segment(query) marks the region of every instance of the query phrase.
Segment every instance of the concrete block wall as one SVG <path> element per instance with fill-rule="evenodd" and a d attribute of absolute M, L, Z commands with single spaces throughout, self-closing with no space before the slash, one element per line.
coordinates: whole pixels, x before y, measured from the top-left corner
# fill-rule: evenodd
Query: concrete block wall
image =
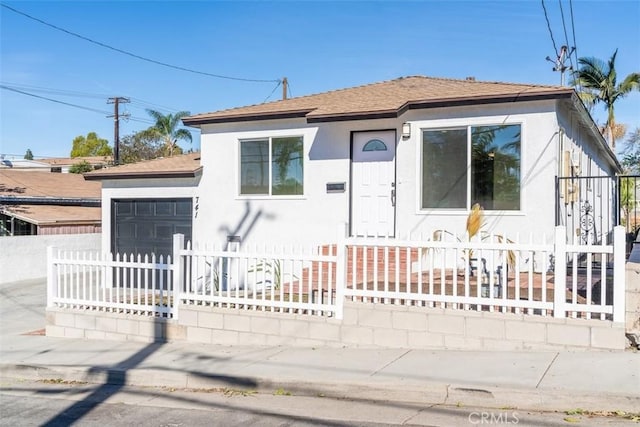
<path fill-rule="evenodd" d="M 636 243 L 629 259 L 626 264 L 625 304 L 625 318 L 626 332 L 629 336 L 631 341 L 640 348 L 640 243 Z"/>
<path fill-rule="evenodd" d="M 47 335 L 121 340 L 154 341 L 180 341 L 228 345 L 280 345 L 304 347 L 322 346 L 335 347 L 441 349 L 486 350 L 557 350 L 564 349 L 623 350 L 626 345 L 624 325 L 608 321 L 577 319 L 557 319 L 550 317 L 456 310 L 408 306 L 345 302 L 344 316 L 342 320 L 327 317 L 186 305 L 180 306 L 180 319 L 158 319 L 108 313 L 47 309 Z"/>
<path fill-rule="evenodd" d="M 186 336 L 185 328 L 172 319 L 146 317 L 130 314 L 123 314 L 82 310 L 74 310 L 55 308 L 46 308 L 46 336 L 94 339 L 121 341 L 162 342 L 184 340 Z"/>

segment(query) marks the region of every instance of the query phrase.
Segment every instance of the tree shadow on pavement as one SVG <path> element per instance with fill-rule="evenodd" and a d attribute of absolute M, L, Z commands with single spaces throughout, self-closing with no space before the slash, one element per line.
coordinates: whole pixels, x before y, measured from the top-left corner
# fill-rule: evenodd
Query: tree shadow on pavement
<path fill-rule="evenodd" d="M 71 406 L 52 419 L 41 425 L 52 426 L 69 425 L 77 421 L 117 392 L 122 393 L 126 402 L 126 394 L 146 397 L 151 401 L 161 399 L 150 406 L 160 405 L 166 408 L 189 408 L 195 410 L 220 411 L 231 411 L 259 417 L 264 420 L 269 419 L 278 420 L 287 425 L 318 425 L 331 427 L 346 426 L 374 426 L 387 425 L 378 420 L 359 420 L 351 415 L 341 418 L 339 409 L 324 416 L 312 415 L 309 410 L 310 401 L 304 401 L 301 406 L 290 400 L 300 396 L 279 396 L 290 410 L 260 407 L 251 398 L 243 395 L 214 399 L 209 398 L 211 391 L 196 392 L 185 389 L 169 393 L 165 389 L 143 388 L 127 388 L 123 386 L 104 384 L 76 404 Z M 535 411 L 519 410 L 515 408 L 492 408 L 466 407 L 436 403 L 402 402 L 374 399 L 319 397 L 322 407 L 334 407 L 338 405 L 353 407 L 355 413 L 362 413 L 362 404 L 375 413 L 380 408 L 407 410 L 402 425 L 410 426 L 427 425 L 519 424 L 535 427 L 557 427 L 566 425 L 563 412 L 540 420 Z M 35 393 L 56 395 L 85 393 L 88 387 L 73 385 L 63 388 L 56 386 L 31 389 L 17 386 L 16 391 L 28 390 Z M 164 404 L 162 398 L 175 402 L 175 406 Z M 448 424 L 441 424 L 445 416 Z M 312 389 L 308 389 L 309 396 L 314 393 Z M 354 408 L 360 405 L 360 410 Z"/>
<path fill-rule="evenodd" d="M 69 425 L 81 419 L 109 398 L 120 392 L 127 384 L 128 372 L 136 368 L 166 343 L 166 322 L 160 320 L 156 325 L 156 335 L 154 341 L 129 357 L 111 366 L 94 366 L 89 371 L 89 375 L 106 374 L 105 380 L 86 397 L 63 410 L 41 425 L 48 427 Z M 216 380 L 225 382 L 232 386 L 255 387 L 256 382 L 248 379 L 222 375 L 213 375 Z"/>

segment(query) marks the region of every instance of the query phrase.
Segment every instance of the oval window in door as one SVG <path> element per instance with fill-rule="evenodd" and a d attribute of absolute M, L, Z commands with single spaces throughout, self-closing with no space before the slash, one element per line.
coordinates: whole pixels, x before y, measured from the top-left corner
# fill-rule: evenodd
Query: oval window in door
<path fill-rule="evenodd" d="M 378 139 L 371 139 L 364 145 L 362 150 L 363 152 L 372 151 L 387 151 L 387 147 L 385 143 L 382 141 Z"/>

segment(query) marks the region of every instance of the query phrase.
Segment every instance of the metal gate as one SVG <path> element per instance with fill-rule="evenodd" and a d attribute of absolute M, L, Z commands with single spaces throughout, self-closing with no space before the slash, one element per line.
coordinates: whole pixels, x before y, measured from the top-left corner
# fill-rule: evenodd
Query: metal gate
<path fill-rule="evenodd" d="M 610 243 L 614 226 L 623 225 L 627 233 L 628 247 L 628 252 L 640 226 L 640 175 L 626 175 L 616 177 L 604 176 L 570 177 L 556 178 L 556 225 L 566 226 L 568 242 L 572 244 L 595 244 Z"/>

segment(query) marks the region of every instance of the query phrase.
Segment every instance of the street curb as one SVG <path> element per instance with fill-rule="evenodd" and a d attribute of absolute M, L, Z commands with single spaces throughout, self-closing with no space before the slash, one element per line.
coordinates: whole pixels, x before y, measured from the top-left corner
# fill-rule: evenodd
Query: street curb
<path fill-rule="evenodd" d="M 455 406 L 544 411 L 563 411 L 580 408 L 595 411 L 616 411 L 637 412 L 640 407 L 640 396 L 631 396 L 596 393 L 587 393 L 570 390 L 513 388 L 476 386 L 432 382 L 420 385 L 407 383 L 372 381 L 368 383 L 357 382 L 339 383 L 312 382 L 307 380 L 287 378 L 280 379 L 202 374 L 197 372 L 175 372 L 159 369 L 131 369 L 108 367 L 51 366 L 32 364 L 0 364 L 0 379 L 13 379 L 37 381 L 50 380 L 96 384 L 103 384 L 200 390 L 214 389 L 235 390 L 249 390 L 266 394 L 285 393 L 298 396 L 321 397 L 352 400 L 392 402 L 413 405 L 438 404 Z"/>

